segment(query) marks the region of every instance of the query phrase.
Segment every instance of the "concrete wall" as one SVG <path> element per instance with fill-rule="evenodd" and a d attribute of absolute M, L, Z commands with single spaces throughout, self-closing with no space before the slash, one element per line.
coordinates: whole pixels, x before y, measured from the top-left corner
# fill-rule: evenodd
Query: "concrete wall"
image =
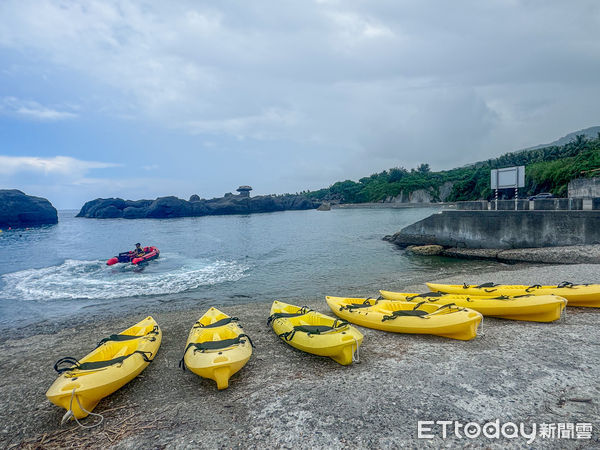
<path fill-rule="evenodd" d="M 573 198 L 568 200 L 570 200 L 571 211 L 572 210 L 582 210 L 583 208 L 583 199 L 579 198 Z"/>
<path fill-rule="evenodd" d="M 540 199 L 532 201 L 533 208 L 529 209 L 540 210 L 583 210 L 583 199 L 579 198 L 558 198 L 556 199 Z"/>
<path fill-rule="evenodd" d="M 394 235 L 390 240 L 400 246 L 436 244 L 448 247 L 483 248 L 522 248 L 592 244 L 600 244 L 600 211 L 543 211 L 444 211 L 430 216 L 403 229 Z"/>
<path fill-rule="evenodd" d="M 515 200 L 498 200 L 497 209 L 500 210 L 515 210 Z M 517 206 L 518 210 L 529 210 L 529 200 L 517 200 Z M 497 202 L 494 201 L 490 202 L 490 209 L 496 209 L 496 203 Z"/>
<path fill-rule="evenodd" d="M 569 182 L 568 187 L 568 198 L 589 198 L 600 197 L 600 178 L 581 178 L 579 179 L 575 179 Z"/>
<path fill-rule="evenodd" d="M 458 210 L 487 210 L 488 208 L 488 202 L 484 200 L 482 201 L 461 201 L 456 203 L 456 206 Z"/>
<path fill-rule="evenodd" d="M 518 200 L 518 210 L 583 210 L 583 198 L 558 198 L 556 199 L 540 199 L 533 201 L 522 199 Z M 456 203 L 457 210 L 496 210 L 496 202 L 493 200 L 489 202 L 484 200 L 480 201 L 465 201 Z M 498 200 L 497 205 L 497 210 L 501 210 L 506 211 L 515 210 L 515 204 L 514 200 Z M 600 202 L 596 208 L 591 207 L 586 209 L 600 209 Z"/>
<path fill-rule="evenodd" d="M 555 210 L 556 208 L 556 203 L 554 199 L 537 199 L 533 201 L 534 210 Z"/>

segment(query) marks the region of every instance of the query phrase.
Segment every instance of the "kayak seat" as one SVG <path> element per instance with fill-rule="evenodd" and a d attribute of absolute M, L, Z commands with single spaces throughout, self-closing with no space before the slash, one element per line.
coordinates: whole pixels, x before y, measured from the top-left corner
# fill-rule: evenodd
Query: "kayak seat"
<path fill-rule="evenodd" d="M 267 325 L 270 325 L 273 321 L 277 319 L 284 318 L 296 317 L 304 315 L 312 311 L 311 309 L 305 306 L 294 313 L 287 313 L 281 312 L 275 313 L 270 316 L 269 317 L 267 321 Z"/>
<path fill-rule="evenodd" d="M 288 332 L 283 333 L 277 336 L 287 341 L 292 340 L 296 332 L 301 332 L 305 333 L 309 335 L 318 335 L 326 333 L 333 331 L 336 331 L 349 325 L 348 322 L 336 319 L 332 325 L 333 326 L 321 325 L 300 325 L 294 326 L 293 330 Z"/>
<path fill-rule="evenodd" d="M 122 342 L 130 340 L 142 338 L 146 337 L 150 335 L 158 335 L 159 331 L 158 326 L 154 326 L 154 327 L 151 331 L 144 335 L 136 335 L 118 334 L 114 334 L 99 341 L 96 348 L 101 346 L 103 344 L 109 342 Z M 149 341 L 155 341 L 156 337 L 151 337 Z"/>
<path fill-rule="evenodd" d="M 218 350 L 222 349 L 236 345 L 242 344 L 246 342 L 244 338 L 247 338 L 251 345 L 254 346 L 251 340 L 247 334 L 241 334 L 234 338 L 215 341 L 208 341 L 196 343 L 189 343 L 184 352 L 184 355 L 190 347 L 195 347 L 194 352 L 199 351 L 203 352 L 209 350 Z"/>
<path fill-rule="evenodd" d="M 239 321 L 239 318 L 235 317 L 226 317 L 211 324 L 205 325 L 197 321 L 193 328 L 214 328 L 226 325 L 232 322 L 233 321 Z"/>
<path fill-rule="evenodd" d="M 55 363 L 54 368 L 59 374 L 76 370 L 86 371 L 102 369 L 113 365 L 121 363 L 128 358 L 136 354 L 140 354 L 147 363 L 152 361 L 147 354 L 152 356 L 152 352 L 136 350 L 132 353 L 108 360 L 100 361 L 94 361 L 79 363 L 74 357 L 65 357 L 60 359 Z M 59 367 L 66 363 L 71 365 L 68 367 Z"/>

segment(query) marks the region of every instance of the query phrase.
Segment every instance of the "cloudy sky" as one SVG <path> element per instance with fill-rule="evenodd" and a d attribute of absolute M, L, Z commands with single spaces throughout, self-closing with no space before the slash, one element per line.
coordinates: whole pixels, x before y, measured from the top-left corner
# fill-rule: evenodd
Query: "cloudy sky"
<path fill-rule="evenodd" d="M 217 197 L 241 184 L 253 185 L 255 194 L 294 192 L 328 186 L 337 180 L 355 179 L 395 166 L 414 167 L 425 161 L 435 169 L 450 168 L 505 152 L 550 141 L 581 128 L 600 125 L 600 5 L 597 0 L 563 0 L 379 1 L 330 0 L 184 1 L 97 1 L 1 0 L 0 5 L 0 188 L 16 188 L 49 198 L 58 208 L 78 208 L 87 200 L 98 197 L 153 198 L 163 195 Z"/>

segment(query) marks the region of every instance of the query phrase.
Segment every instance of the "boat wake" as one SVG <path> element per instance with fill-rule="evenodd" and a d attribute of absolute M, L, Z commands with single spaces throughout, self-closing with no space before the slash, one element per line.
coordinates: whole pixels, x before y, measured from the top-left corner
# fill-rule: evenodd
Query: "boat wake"
<path fill-rule="evenodd" d="M 28 269 L 3 275 L 1 279 L 3 287 L 3 297 L 28 300 L 83 299 L 109 299 L 140 296 L 147 296 L 182 293 L 201 287 L 227 282 L 236 281 L 246 276 L 249 267 L 235 262 L 227 261 L 190 260 L 175 264 L 161 256 L 161 261 L 150 265 L 143 270 L 131 265 L 123 265 L 107 267 L 104 261 L 67 260 L 60 265 L 39 269 Z"/>

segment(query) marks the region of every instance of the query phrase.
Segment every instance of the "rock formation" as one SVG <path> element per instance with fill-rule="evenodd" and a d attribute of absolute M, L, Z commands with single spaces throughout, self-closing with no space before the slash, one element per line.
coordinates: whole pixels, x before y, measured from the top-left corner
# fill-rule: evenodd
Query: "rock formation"
<path fill-rule="evenodd" d="M 228 193 L 223 197 L 207 200 L 201 199 L 197 196 L 190 197 L 190 202 L 173 196 L 159 198 L 155 200 L 142 200 L 134 201 L 117 198 L 98 199 L 87 202 L 81 209 L 77 217 L 96 218 L 123 218 L 127 219 L 148 218 L 162 218 L 193 217 L 209 215 L 244 214 L 269 212 L 289 210 L 304 210 L 317 208 L 320 204 L 302 195 L 260 196 L 253 197 L 239 196 Z"/>
<path fill-rule="evenodd" d="M 40 197 L 29 196 L 18 190 L 0 190 L 0 228 L 15 227 L 29 227 L 50 224 L 56 224 L 58 220 L 57 210 L 53 206 L 48 200 Z"/>
<path fill-rule="evenodd" d="M 405 249 L 410 253 L 418 255 L 429 256 L 433 256 L 441 254 L 444 250 L 444 247 L 439 245 L 426 245 L 422 246 L 409 246 Z"/>
<path fill-rule="evenodd" d="M 430 192 L 424 189 L 420 189 L 414 191 L 409 194 L 409 202 L 412 203 L 431 203 L 433 198 Z"/>

